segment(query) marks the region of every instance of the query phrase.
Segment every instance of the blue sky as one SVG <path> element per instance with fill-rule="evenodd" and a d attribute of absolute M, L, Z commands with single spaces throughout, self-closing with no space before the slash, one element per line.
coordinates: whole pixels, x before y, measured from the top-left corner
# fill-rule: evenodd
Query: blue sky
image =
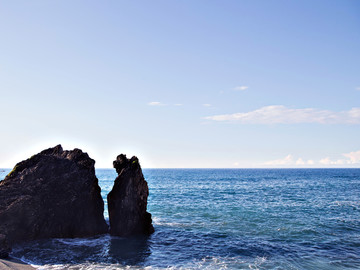
<path fill-rule="evenodd" d="M 61 143 L 65 149 L 81 148 L 96 160 L 98 168 L 110 167 L 117 154 L 137 155 L 143 167 L 154 168 L 188 168 L 297 167 L 360 167 L 360 2 L 355 0 L 320 1 L 163 1 L 0 1 L 0 94 L 1 99 L 0 114 L 0 167 L 10 168 L 20 161 L 43 149 Z"/>

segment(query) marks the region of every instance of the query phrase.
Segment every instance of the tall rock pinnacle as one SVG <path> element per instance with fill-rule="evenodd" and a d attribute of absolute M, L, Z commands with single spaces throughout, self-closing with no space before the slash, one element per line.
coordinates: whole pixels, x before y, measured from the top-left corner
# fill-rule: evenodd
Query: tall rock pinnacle
<path fill-rule="evenodd" d="M 107 195 L 110 224 L 110 234 L 117 236 L 126 236 L 140 234 L 150 234 L 154 232 L 152 224 L 151 214 L 146 211 L 147 205 L 147 199 L 149 192 L 147 183 L 144 178 L 137 156 L 127 160 L 126 155 L 120 154 L 113 163 L 113 165 L 119 175 L 116 179 L 112 191 Z"/>

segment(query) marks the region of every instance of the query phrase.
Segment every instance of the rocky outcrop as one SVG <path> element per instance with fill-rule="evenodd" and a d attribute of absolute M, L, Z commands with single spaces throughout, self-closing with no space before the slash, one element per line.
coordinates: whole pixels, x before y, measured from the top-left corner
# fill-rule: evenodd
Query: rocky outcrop
<path fill-rule="evenodd" d="M 8 243 L 7 242 L 6 236 L 2 234 L 0 234 L 0 259 L 3 258 L 7 258 L 11 249 Z"/>
<path fill-rule="evenodd" d="M 147 205 L 147 199 L 149 192 L 147 183 L 144 178 L 137 156 L 130 159 L 127 159 L 125 155 L 121 154 L 117 158 L 113 163 L 113 165 L 119 175 L 116 179 L 112 191 L 107 195 L 110 224 L 110 234 L 117 236 L 126 236 L 140 234 L 150 234 L 154 232 L 152 224 L 151 214 L 146 211 Z"/>
<path fill-rule="evenodd" d="M 71 151 L 64 151 L 59 144 L 58 146 L 43 151 L 22 162 L 18 163 L 0 184 L 0 234 L 5 235 L 10 245 L 21 241 L 46 238 L 64 238 L 83 237 L 106 233 L 108 228 L 103 216 L 104 206 L 94 168 L 95 161 L 79 149 L 75 149 Z"/>

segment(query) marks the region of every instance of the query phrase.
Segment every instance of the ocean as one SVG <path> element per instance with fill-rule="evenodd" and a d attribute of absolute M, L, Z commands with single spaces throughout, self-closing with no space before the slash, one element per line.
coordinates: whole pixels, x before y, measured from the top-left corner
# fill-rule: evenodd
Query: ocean
<path fill-rule="evenodd" d="M 360 269 L 360 169 L 144 169 L 143 172 L 149 186 L 148 211 L 152 214 L 155 233 L 148 237 L 141 236 L 128 238 L 111 237 L 106 235 L 82 239 L 56 239 L 31 242 L 16 246 L 11 255 L 31 264 L 40 269 Z M 111 189 L 117 175 L 114 169 L 98 169 L 96 172 L 105 202 L 105 216 L 108 220 L 106 196 Z M 1 180 L 10 170 L 0 171 Z"/>

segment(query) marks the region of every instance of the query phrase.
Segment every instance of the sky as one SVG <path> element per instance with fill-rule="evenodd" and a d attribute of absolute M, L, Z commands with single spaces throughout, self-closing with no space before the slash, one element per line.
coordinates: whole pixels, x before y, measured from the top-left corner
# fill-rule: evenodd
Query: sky
<path fill-rule="evenodd" d="M 114 1 L 55 0 L 51 1 L 0 0 L 0 168 L 8 168 L 42 150 L 60 144 L 66 149 L 80 148 L 96 160 L 96 168 L 112 168 L 112 162 L 118 154 L 137 155 L 143 168 L 315 168 L 360 167 L 360 2 L 356 0 L 293 0 L 250 0 Z"/>

